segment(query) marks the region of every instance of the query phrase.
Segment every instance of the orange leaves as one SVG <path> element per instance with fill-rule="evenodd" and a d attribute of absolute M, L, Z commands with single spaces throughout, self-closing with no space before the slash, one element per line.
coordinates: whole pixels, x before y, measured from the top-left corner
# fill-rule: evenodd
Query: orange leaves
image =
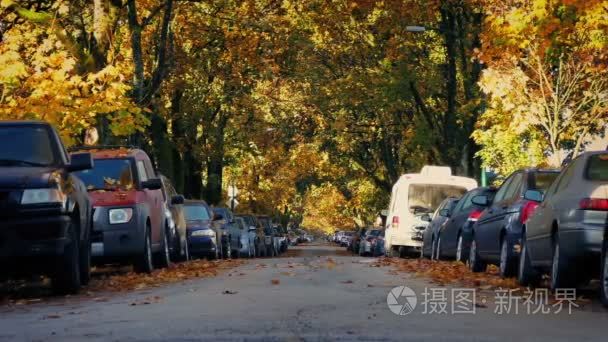
<path fill-rule="evenodd" d="M 173 264 L 168 268 L 155 271 L 150 275 L 131 272 L 121 274 L 111 275 L 93 279 L 90 286 L 90 291 L 124 291 L 139 290 L 149 288 L 196 278 L 215 276 L 221 270 L 234 267 L 241 264 L 235 260 L 230 260 L 218 262 L 216 261 L 212 262 L 204 260 L 197 260 L 189 262 L 177 264 Z"/>
<path fill-rule="evenodd" d="M 479 273 L 473 273 L 463 263 L 457 262 L 452 262 L 434 261 L 426 259 L 396 259 L 382 258 L 375 264 L 382 266 L 392 266 L 398 272 L 405 272 L 413 274 L 419 277 L 429 278 L 433 282 L 440 286 L 451 285 L 455 285 L 479 288 L 479 289 L 486 290 L 498 288 L 504 288 L 517 289 L 519 286 L 514 278 L 506 279 L 499 278 L 498 269 L 494 266 L 490 266 L 487 272 Z"/>

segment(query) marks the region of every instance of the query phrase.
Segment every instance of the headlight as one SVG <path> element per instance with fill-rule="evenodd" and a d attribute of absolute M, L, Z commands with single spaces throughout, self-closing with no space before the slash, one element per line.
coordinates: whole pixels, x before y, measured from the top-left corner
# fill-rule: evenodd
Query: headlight
<path fill-rule="evenodd" d="M 215 233 L 213 230 L 209 229 L 204 229 L 200 230 L 196 230 L 192 232 L 191 236 L 215 237 Z"/>
<path fill-rule="evenodd" d="M 109 212 L 109 223 L 112 224 L 117 224 L 126 223 L 130 221 L 132 217 L 133 213 L 133 209 L 131 208 L 122 208 L 118 209 L 110 209 Z"/>
<path fill-rule="evenodd" d="M 28 189 L 24 190 L 21 201 L 22 205 L 30 204 L 59 203 L 64 204 L 66 201 L 66 196 L 57 189 L 55 188 L 49 188 L 45 189 Z"/>

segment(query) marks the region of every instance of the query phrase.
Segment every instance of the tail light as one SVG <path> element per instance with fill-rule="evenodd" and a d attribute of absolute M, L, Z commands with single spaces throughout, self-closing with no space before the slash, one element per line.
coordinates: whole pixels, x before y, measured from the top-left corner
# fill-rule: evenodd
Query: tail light
<path fill-rule="evenodd" d="M 536 209 L 538 207 L 539 203 L 534 201 L 527 201 L 523 207 L 522 207 L 520 215 L 520 221 L 521 223 L 525 223 L 529 219 Z"/>
<path fill-rule="evenodd" d="M 481 216 L 482 212 L 481 210 L 475 210 L 469 214 L 468 221 L 474 222 L 478 221 L 479 217 Z"/>
<path fill-rule="evenodd" d="M 608 199 L 590 198 L 586 198 L 581 200 L 579 204 L 579 209 L 583 210 L 608 211 Z"/>
<path fill-rule="evenodd" d="M 392 221 L 392 228 L 398 228 L 399 226 L 399 217 L 397 216 L 393 216 Z"/>

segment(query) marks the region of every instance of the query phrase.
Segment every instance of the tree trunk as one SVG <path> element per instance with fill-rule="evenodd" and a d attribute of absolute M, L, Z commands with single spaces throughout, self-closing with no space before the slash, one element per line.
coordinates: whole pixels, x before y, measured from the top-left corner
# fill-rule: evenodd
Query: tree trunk
<path fill-rule="evenodd" d="M 216 205 L 220 204 L 222 197 L 223 167 L 224 167 L 225 141 L 225 128 L 227 124 L 228 118 L 225 114 L 221 113 L 214 134 L 212 144 L 212 151 L 210 151 L 207 167 L 207 182 L 205 190 L 205 199 L 210 203 Z"/>

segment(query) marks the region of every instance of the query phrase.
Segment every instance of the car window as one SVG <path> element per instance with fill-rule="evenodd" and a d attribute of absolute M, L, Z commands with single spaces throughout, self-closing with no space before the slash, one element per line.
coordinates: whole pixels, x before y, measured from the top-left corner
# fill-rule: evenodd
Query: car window
<path fill-rule="evenodd" d="M 19 127 L 11 126 L 2 126 L 0 129 L 0 155 L 0 165 L 13 166 L 30 166 L 34 164 L 42 166 L 48 166 L 58 163 L 58 157 L 55 153 L 49 129 L 38 126 L 23 126 Z"/>
<path fill-rule="evenodd" d="M 184 208 L 184 214 L 186 218 L 186 220 L 190 221 L 205 220 L 210 220 L 210 216 L 208 211 L 206 207 L 202 205 L 185 205 Z"/>
<path fill-rule="evenodd" d="M 133 177 L 131 163 L 130 159 L 98 159 L 94 161 L 94 168 L 75 173 L 75 175 L 83 181 L 88 190 L 129 190 L 133 188 Z"/>
<path fill-rule="evenodd" d="M 505 199 L 505 196 L 508 189 L 510 185 L 513 180 L 514 176 L 512 176 L 505 180 L 505 181 L 499 189 L 495 196 L 494 201 L 496 202 L 500 202 Z"/>
<path fill-rule="evenodd" d="M 585 173 L 586 178 L 592 181 L 608 181 L 608 153 L 604 154 L 598 154 L 590 156 L 587 163 Z"/>
<path fill-rule="evenodd" d="M 521 194 L 521 190 L 524 182 L 524 174 L 520 172 L 515 175 L 514 176 L 512 181 L 509 185 L 507 191 L 506 191 L 504 199 L 514 199 L 520 196 Z"/>
<path fill-rule="evenodd" d="M 537 172 L 533 174 L 533 185 L 532 189 L 537 190 L 543 191 L 543 192 L 547 190 L 560 174 L 557 172 Z"/>
<path fill-rule="evenodd" d="M 431 213 L 435 211 L 442 201 L 449 197 L 453 197 L 457 198 L 460 197 L 467 192 L 466 188 L 458 186 L 438 184 L 411 184 L 409 187 L 409 209 L 412 214 Z"/>
<path fill-rule="evenodd" d="M 139 179 L 142 182 L 144 182 L 148 180 L 148 175 L 143 161 L 139 160 L 137 162 L 137 167 Z"/>

